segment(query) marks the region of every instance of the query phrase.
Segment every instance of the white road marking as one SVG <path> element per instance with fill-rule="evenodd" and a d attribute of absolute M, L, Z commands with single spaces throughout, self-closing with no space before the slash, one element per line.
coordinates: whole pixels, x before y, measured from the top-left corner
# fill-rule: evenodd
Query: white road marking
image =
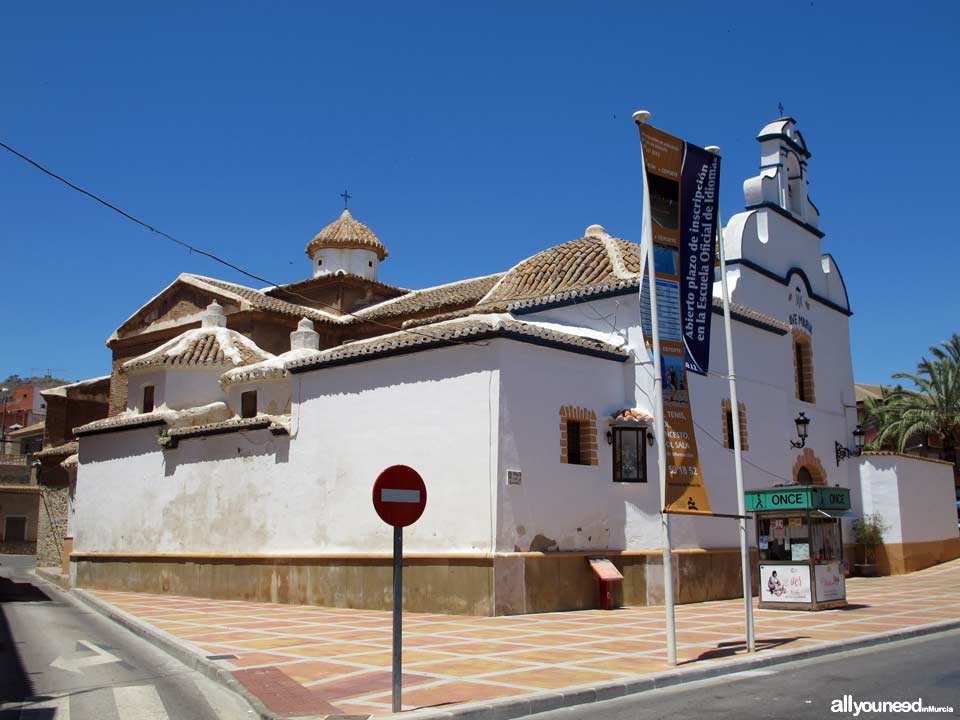
<path fill-rule="evenodd" d="M 394 488 L 392 489 L 381 489 L 381 502 L 414 503 L 419 503 L 421 494 L 419 490 L 399 489 Z"/>
<path fill-rule="evenodd" d="M 74 654 L 60 656 L 53 661 L 49 666 L 79 674 L 82 668 L 90 667 L 105 664 L 121 662 L 121 660 L 115 656 L 93 644 L 87 641 L 81 640 L 77 642 L 95 654 L 78 656 Z"/>
<path fill-rule="evenodd" d="M 123 720 L 170 720 L 157 690 L 153 685 L 132 686 L 118 687 L 113 689 L 114 698 L 119 716 Z"/>
<path fill-rule="evenodd" d="M 763 677 L 777 674 L 778 670 L 753 669 L 755 670 L 748 670 L 732 673 L 725 677 L 734 678 Z"/>

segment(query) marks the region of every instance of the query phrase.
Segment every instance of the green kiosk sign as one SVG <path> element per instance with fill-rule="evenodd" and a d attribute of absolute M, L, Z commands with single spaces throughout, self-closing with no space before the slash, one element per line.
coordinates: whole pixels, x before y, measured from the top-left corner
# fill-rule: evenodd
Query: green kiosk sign
<path fill-rule="evenodd" d="M 797 485 L 745 491 L 746 510 L 753 512 L 767 512 L 783 510 L 837 510 L 844 511 L 850 509 L 849 488 L 818 486 L 807 486 Z"/>

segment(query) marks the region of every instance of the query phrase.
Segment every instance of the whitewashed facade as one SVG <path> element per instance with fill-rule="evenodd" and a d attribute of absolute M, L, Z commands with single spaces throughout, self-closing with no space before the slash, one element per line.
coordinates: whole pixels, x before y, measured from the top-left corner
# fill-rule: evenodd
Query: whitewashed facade
<path fill-rule="evenodd" d="M 490 614 L 591 606 L 594 588 L 584 557 L 607 554 L 624 566 L 627 602 L 655 602 L 659 597 L 660 501 L 654 448 L 647 448 L 647 482 L 615 483 L 607 434 L 612 418 L 625 408 L 652 415 L 652 368 L 641 334 L 638 273 L 629 269 L 640 250 L 591 225 L 584 237 L 526 260 L 505 275 L 471 311 L 321 351 L 306 320 L 288 352 L 225 370 L 202 366 L 165 371 L 162 391 L 179 402 L 145 415 L 137 405 L 142 380 L 131 377 L 127 412 L 81 429 L 73 568 L 78 584 L 379 607 L 389 598 L 386 568 L 392 533 L 371 508 L 371 485 L 387 465 L 408 464 L 421 472 L 429 492 L 424 516 L 405 532 L 405 549 L 420 562 L 432 595 L 412 598 L 414 608 Z M 755 488 L 807 479 L 850 487 L 854 514 L 863 511 L 859 461 L 834 462 L 835 442 L 852 447 L 856 416 L 846 288 L 833 258 L 822 251 L 818 212 L 807 196 L 807 150 L 791 119 L 780 119 L 761 130 L 762 174 L 743 183 L 748 209 L 732 218 L 725 231 L 739 397 L 746 415 L 745 487 Z M 714 512 L 737 512 L 732 452 L 725 446 L 724 401 L 729 399 L 722 318 L 715 303 L 710 376 L 690 376 L 690 392 L 700 457 Z M 679 549 L 681 600 L 734 596 L 739 588 L 736 525 L 730 519 L 674 517 L 673 546 Z M 158 563 L 227 563 L 244 556 L 275 568 L 267 588 L 239 570 L 218 585 L 186 579 L 177 567 L 157 570 Z M 514 298 L 504 288 L 576 271 L 581 251 L 610 270 L 605 281 Z M 560 419 L 565 407 L 593 415 L 582 427 L 595 438 L 594 465 L 562 462 Z M 375 280 L 378 249 L 368 240 L 352 249 L 318 247 L 310 250 L 315 274 L 327 273 L 333 262 Z M 190 419 L 185 396 L 224 406 L 223 417 Z M 805 382 L 815 401 L 798 400 L 797 342 L 814 369 Z M 683 571 L 715 557 L 713 588 L 705 589 Z M 800 411 L 811 419 L 806 447 L 797 451 L 794 419 Z M 362 561 L 380 562 L 363 581 L 338 576 Z M 256 392 L 256 415 L 241 419 L 242 392 Z M 305 562 L 314 570 L 307 580 L 286 567 Z M 921 503 L 914 522 L 937 510 Z M 343 592 L 318 585 L 343 582 Z"/>

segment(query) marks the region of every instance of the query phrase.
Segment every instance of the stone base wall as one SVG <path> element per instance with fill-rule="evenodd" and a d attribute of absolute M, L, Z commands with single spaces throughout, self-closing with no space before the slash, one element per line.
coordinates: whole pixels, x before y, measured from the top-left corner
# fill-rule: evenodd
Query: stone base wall
<path fill-rule="evenodd" d="M 0 542 L 0 554 L 17 555 L 35 555 L 37 548 L 37 543 L 33 542 Z"/>
<path fill-rule="evenodd" d="M 955 559 L 960 557 L 960 537 L 947 540 L 939 541 L 893 544 L 883 544 L 877 548 L 877 561 L 880 573 L 884 575 L 894 575 L 912 572 Z"/>
<path fill-rule="evenodd" d="M 69 487 L 41 485 L 41 493 L 38 522 L 37 549 L 37 565 L 41 567 L 60 567 L 62 563 L 62 557 L 63 539 L 66 534 L 68 519 Z"/>
<path fill-rule="evenodd" d="M 386 610 L 392 608 L 392 559 L 381 556 L 298 557 L 186 555 L 103 555 L 75 552 L 71 557 L 76 587 L 256 601 Z M 493 555 L 410 557 L 404 559 L 404 608 L 409 611 L 489 616 L 596 608 L 599 604 L 599 584 L 586 559 L 598 553 L 508 553 Z M 674 561 L 677 603 L 685 603 L 742 597 L 739 550 L 675 552 Z M 663 603 L 662 556 L 658 551 L 606 554 L 625 576 L 622 585 L 614 594 L 616 605 L 650 605 Z M 757 578 L 755 554 L 752 577 Z"/>

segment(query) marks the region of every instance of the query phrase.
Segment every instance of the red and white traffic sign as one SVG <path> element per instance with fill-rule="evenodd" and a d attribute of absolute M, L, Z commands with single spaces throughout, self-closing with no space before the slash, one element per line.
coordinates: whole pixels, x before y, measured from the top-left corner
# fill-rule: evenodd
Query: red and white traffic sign
<path fill-rule="evenodd" d="M 413 469 L 404 465 L 394 465 L 384 470 L 376 479 L 373 489 L 373 504 L 377 513 L 384 522 L 395 527 L 404 527 L 412 524 L 420 518 L 425 508 L 427 497 L 427 493 L 423 478 Z"/>

